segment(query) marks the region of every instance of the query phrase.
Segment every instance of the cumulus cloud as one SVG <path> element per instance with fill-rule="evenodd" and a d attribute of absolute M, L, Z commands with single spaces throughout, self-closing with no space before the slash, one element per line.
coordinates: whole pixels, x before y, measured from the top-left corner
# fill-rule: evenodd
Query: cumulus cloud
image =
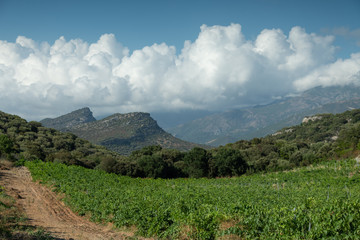
<path fill-rule="evenodd" d="M 324 86 L 324 87 L 337 85 L 341 86 L 345 85 L 352 84 L 360 85 L 360 53 L 352 54 L 350 59 L 345 59 L 347 60 L 340 59 L 333 63 L 322 66 L 312 71 L 302 78 L 297 79 L 294 83 L 294 86 L 299 90 L 305 90 L 317 86 Z"/>
<path fill-rule="evenodd" d="M 103 34 L 96 43 L 88 43 L 80 39 L 67 40 L 62 36 L 52 44 L 36 42 L 20 35 L 15 42 L 0 41 L 0 110 L 17 114 L 30 119 L 35 119 L 62 114 L 84 106 L 90 106 L 97 115 L 118 112 L 143 111 L 170 111 L 180 109 L 195 109 L 218 110 L 268 102 L 277 98 L 318 86 L 342 85 L 359 82 L 360 64 L 360 53 L 355 53 L 348 59 L 334 59 L 335 48 L 333 36 L 322 36 L 306 32 L 302 27 L 293 27 L 287 35 L 281 29 L 264 29 L 254 41 L 250 41 L 243 35 L 239 24 L 232 24 L 228 26 L 201 26 L 199 35 L 194 42 L 186 41 L 181 52 L 177 55 L 175 47 L 162 43 L 135 50 L 132 53 L 117 40 L 113 34 Z"/>

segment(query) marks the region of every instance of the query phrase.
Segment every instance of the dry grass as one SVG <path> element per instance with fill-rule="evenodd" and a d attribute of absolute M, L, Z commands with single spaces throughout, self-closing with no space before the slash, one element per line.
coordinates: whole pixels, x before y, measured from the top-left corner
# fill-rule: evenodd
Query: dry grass
<path fill-rule="evenodd" d="M 5 170 L 7 170 L 13 167 L 14 166 L 13 162 L 10 162 L 9 160 L 2 158 L 0 158 L 0 169 Z"/>

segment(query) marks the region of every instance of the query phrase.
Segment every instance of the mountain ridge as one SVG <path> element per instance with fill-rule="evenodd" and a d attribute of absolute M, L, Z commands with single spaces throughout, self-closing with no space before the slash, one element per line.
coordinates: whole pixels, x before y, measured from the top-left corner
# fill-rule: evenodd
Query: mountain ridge
<path fill-rule="evenodd" d="M 209 147 L 198 144 L 192 143 L 179 139 L 164 131 L 150 115 L 149 113 L 140 112 L 124 113 L 126 114 L 116 113 L 102 119 L 93 121 L 91 117 L 88 118 L 90 112 L 92 114 L 89 108 L 83 108 L 53 119 L 45 119 L 40 122 L 46 127 L 51 127 L 66 132 L 70 132 L 95 144 L 98 144 L 106 147 L 111 150 L 124 155 L 129 155 L 133 151 L 138 150 L 144 147 L 152 145 L 159 145 L 164 148 L 176 149 L 186 151 L 196 147 L 202 147 L 207 148 Z M 89 121 L 79 121 L 79 119 L 89 119 Z M 86 116 L 81 117 L 82 113 Z"/>
<path fill-rule="evenodd" d="M 288 97 L 281 100 L 277 100 L 269 104 L 246 108 L 230 110 L 206 116 L 202 118 L 196 119 L 167 130 L 175 136 L 188 141 L 215 146 L 223 145 L 243 139 L 250 139 L 254 137 L 262 137 L 284 127 L 300 123 L 302 118 L 307 115 L 322 113 L 339 113 L 348 110 L 349 106 L 353 108 L 360 108 L 360 86 L 350 85 L 352 86 L 332 87 L 317 87 L 304 92 L 300 96 Z M 337 111 L 332 111 L 330 106 L 334 106 Z M 348 106 L 340 102 L 346 102 Z"/>
<path fill-rule="evenodd" d="M 66 114 L 59 117 L 53 118 L 47 118 L 40 121 L 43 125 L 52 128 L 59 130 L 65 130 L 67 129 L 84 123 L 96 121 L 91 111 L 88 107 L 84 107 L 84 108 L 79 109 Z"/>

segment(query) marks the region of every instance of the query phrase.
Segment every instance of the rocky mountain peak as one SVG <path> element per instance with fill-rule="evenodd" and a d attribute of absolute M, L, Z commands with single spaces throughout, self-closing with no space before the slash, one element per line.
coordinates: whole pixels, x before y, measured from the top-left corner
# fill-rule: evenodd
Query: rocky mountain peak
<path fill-rule="evenodd" d="M 60 130 L 64 130 L 75 127 L 75 126 L 91 122 L 96 121 L 91 110 L 87 107 L 80 109 L 56 118 L 49 118 L 39 121 L 44 125 L 42 126 L 53 128 Z"/>
<path fill-rule="evenodd" d="M 78 110 L 54 119 L 45 119 L 41 121 L 44 126 L 48 126 L 63 131 L 70 132 L 95 144 L 103 145 L 109 149 L 125 155 L 130 154 L 133 150 L 138 150 L 146 146 L 155 145 L 159 145 L 165 148 L 169 148 L 183 150 L 189 150 L 194 147 L 200 145 L 187 142 L 176 138 L 164 131 L 150 115 L 149 113 L 140 112 L 124 113 L 126 114 L 117 113 L 100 120 L 95 120 L 92 115 L 91 111 L 87 108 L 83 108 Z"/>

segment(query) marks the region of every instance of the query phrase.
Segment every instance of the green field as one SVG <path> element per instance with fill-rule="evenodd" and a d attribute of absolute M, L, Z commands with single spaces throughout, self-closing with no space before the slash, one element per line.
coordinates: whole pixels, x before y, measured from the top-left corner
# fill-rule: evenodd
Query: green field
<path fill-rule="evenodd" d="M 245 239 L 358 239 L 360 235 L 360 168 L 354 159 L 327 162 L 286 172 L 259 174 L 234 178 L 206 179 L 172 179 L 174 180 L 132 178 L 83 168 L 78 166 L 67 166 L 63 164 L 37 161 L 25 162 L 35 180 L 54 187 L 54 190 L 65 194 L 65 201 L 77 214 L 89 216 L 91 220 L 104 223 L 111 222 L 117 227 L 135 226 L 140 236 L 154 236 L 158 238 L 185 239 L 229 239 L 238 236 Z"/>

